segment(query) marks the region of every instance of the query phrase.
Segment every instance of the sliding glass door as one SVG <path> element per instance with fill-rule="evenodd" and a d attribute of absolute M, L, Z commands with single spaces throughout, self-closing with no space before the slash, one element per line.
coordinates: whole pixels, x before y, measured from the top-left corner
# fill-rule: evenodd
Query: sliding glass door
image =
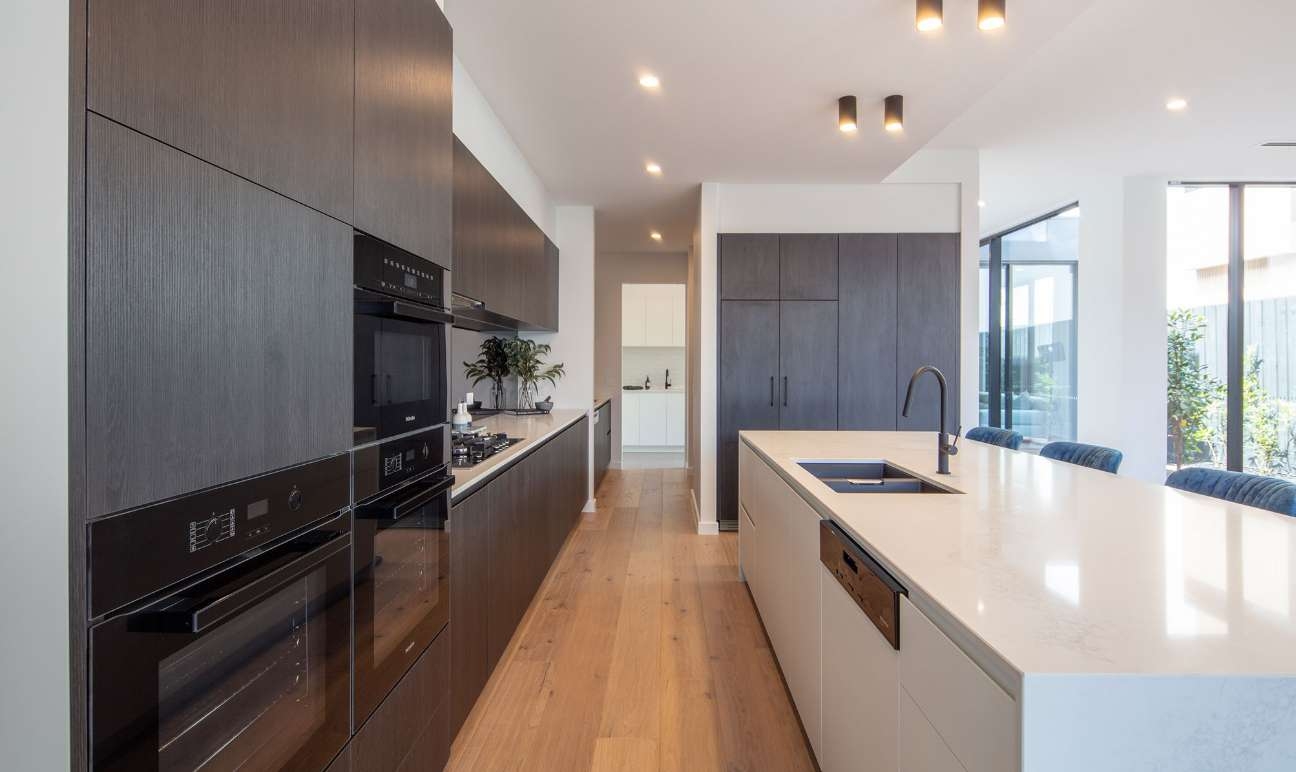
<path fill-rule="evenodd" d="M 1170 186 L 1167 197 L 1167 468 L 1209 466 L 1296 479 L 1296 185 L 1234 184 L 1182 184 Z"/>
<path fill-rule="evenodd" d="M 982 241 L 981 281 L 981 424 L 1012 429 L 1022 434 L 1028 445 L 1041 445 L 1054 440 L 1076 438 L 1077 245 L 1079 208 L 1072 206 Z"/>

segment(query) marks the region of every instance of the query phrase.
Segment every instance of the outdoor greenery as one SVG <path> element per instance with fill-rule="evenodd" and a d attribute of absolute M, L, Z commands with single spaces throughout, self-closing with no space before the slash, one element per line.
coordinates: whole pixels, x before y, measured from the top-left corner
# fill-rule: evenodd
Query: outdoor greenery
<path fill-rule="evenodd" d="M 1204 463 L 1220 467 L 1226 466 L 1227 387 L 1201 362 L 1199 347 L 1205 336 L 1206 320 L 1200 313 L 1188 309 L 1176 309 L 1168 314 L 1167 347 L 1167 412 L 1171 462 L 1178 468 L 1188 465 Z M 1292 462 L 1296 449 L 1296 405 L 1276 398 L 1265 389 L 1262 382 L 1262 359 L 1254 345 L 1244 351 L 1242 387 L 1244 470 L 1258 474 L 1292 476 Z"/>
<path fill-rule="evenodd" d="M 1168 319 L 1167 356 L 1167 408 L 1172 460 L 1176 467 L 1211 459 L 1216 422 L 1212 420 L 1212 407 L 1225 399 L 1225 386 L 1209 374 L 1206 366 L 1201 361 L 1196 348 L 1205 335 L 1205 318 L 1193 311 L 1182 308 L 1170 312 Z"/>

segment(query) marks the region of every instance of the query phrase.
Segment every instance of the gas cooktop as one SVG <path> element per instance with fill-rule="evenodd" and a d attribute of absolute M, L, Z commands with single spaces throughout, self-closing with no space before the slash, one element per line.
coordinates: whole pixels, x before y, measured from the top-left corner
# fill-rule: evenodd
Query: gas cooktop
<path fill-rule="evenodd" d="M 466 434 L 456 432 L 452 433 L 452 446 L 451 450 L 452 466 L 456 468 L 470 468 L 479 464 L 515 444 L 521 442 L 523 438 L 510 437 L 505 433 L 489 434 Z"/>

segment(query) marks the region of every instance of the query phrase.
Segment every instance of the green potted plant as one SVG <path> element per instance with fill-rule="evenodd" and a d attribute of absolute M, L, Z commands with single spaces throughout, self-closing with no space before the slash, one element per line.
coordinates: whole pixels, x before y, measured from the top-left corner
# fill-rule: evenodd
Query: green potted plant
<path fill-rule="evenodd" d="M 504 401 L 504 392 L 503 379 L 510 374 L 509 344 L 508 340 L 492 336 L 482 341 L 477 361 L 464 363 L 466 377 L 473 379 L 473 385 L 488 380 L 492 383 L 491 391 L 495 410 L 503 409 Z"/>
<path fill-rule="evenodd" d="M 525 339 L 513 339 L 507 343 L 509 371 L 518 378 L 519 396 L 519 411 L 536 411 L 535 396 L 541 382 L 548 382 L 552 387 L 565 375 L 564 364 L 558 363 L 546 366 L 542 358 L 551 352 L 551 345 Z"/>

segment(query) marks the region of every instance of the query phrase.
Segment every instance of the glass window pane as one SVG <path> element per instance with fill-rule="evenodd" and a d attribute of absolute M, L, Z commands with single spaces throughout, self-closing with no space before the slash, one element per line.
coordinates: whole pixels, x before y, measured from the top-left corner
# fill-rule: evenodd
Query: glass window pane
<path fill-rule="evenodd" d="M 1078 256 L 1078 242 L 1080 215 L 1080 207 L 1072 207 L 1046 220 L 1017 230 L 1002 236 L 1002 259 L 1007 262 L 1075 261 Z"/>
<path fill-rule="evenodd" d="M 1076 332 L 1074 306 L 1075 290 L 1075 266 L 1071 264 L 1044 264 L 1010 265 L 1007 272 L 1012 321 L 1006 336 L 1009 382 L 1006 386 L 1011 396 L 1011 426 L 1028 440 L 1041 444 L 1060 439 L 1073 440 L 1076 435 Z"/>
<path fill-rule="evenodd" d="M 1226 369 L 1229 241 L 1229 192 L 1227 186 L 1171 186 L 1167 193 L 1167 469 L 1199 465 L 1223 468 L 1226 464 Z"/>
<path fill-rule="evenodd" d="M 1245 276 L 1244 280 L 1243 457 L 1244 471 L 1290 478 L 1296 477 L 1293 465 L 1296 461 L 1296 390 L 1294 386 L 1296 337 L 1296 186 L 1246 186 L 1243 195 L 1243 212 Z"/>

